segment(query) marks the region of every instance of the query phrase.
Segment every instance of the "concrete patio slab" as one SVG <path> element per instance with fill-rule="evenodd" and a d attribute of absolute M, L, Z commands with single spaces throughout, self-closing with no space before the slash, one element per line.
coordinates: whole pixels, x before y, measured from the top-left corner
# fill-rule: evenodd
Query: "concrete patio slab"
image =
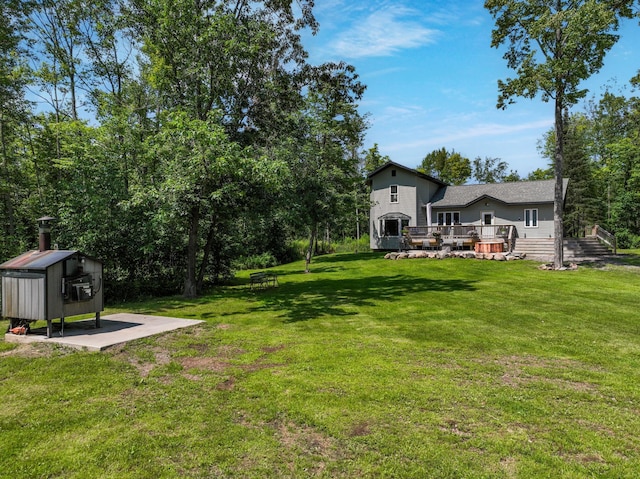
<path fill-rule="evenodd" d="M 52 343 L 83 350 L 94 351 L 100 351 L 115 345 L 165 332 L 196 325 L 205 321 L 126 313 L 117 313 L 101 318 L 101 328 L 95 328 L 95 318 L 72 322 L 65 322 L 64 329 L 64 336 L 60 335 L 59 327 L 55 329 L 51 338 L 46 338 L 46 328 L 40 328 L 33 330 L 27 335 L 15 335 L 8 332 L 5 336 L 5 341 L 25 343 L 35 342 Z M 53 323 L 58 327 L 58 321 Z"/>

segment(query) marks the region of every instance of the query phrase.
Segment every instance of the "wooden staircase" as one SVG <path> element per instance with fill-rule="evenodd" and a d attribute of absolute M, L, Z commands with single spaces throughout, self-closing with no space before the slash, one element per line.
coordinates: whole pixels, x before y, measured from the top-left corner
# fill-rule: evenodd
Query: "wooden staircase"
<path fill-rule="evenodd" d="M 590 258 L 596 258 L 611 254 L 610 249 L 593 236 L 582 238 L 564 238 L 564 259 L 569 261 Z M 514 253 L 525 253 L 528 258 L 549 261 L 553 260 L 554 252 L 554 242 L 553 238 L 518 238 L 515 240 Z"/>

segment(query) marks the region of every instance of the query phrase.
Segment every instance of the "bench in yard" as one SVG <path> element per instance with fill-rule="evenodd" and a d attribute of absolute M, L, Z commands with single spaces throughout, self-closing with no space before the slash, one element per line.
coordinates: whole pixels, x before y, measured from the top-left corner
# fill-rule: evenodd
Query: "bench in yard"
<path fill-rule="evenodd" d="M 278 286 L 277 275 L 273 273 L 263 272 L 250 273 L 250 288 L 253 289 L 254 287 L 262 289 L 269 287 L 273 287 Z"/>

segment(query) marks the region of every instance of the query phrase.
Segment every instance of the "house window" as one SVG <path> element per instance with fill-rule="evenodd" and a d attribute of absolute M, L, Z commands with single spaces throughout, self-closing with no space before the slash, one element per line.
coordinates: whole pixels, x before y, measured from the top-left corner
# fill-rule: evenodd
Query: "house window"
<path fill-rule="evenodd" d="M 391 219 L 380 219 L 380 228 L 381 236 L 401 236 L 403 230 L 409 226 L 409 219 L 400 219 L 395 218 Z"/>
<path fill-rule="evenodd" d="M 398 186 L 396 185 L 391 185 L 390 188 L 390 202 L 393 203 L 398 203 Z"/>
<path fill-rule="evenodd" d="M 524 228 L 537 228 L 538 226 L 538 210 L 536 209 L 525 209 L 524 212 L 525 222 L 524 226 L 526 227 Z"/>
<path fill-rule="evenodd" d="M 390 219 L 388 220 L 380 220 L 381 225 L 380 225 L 382 236 L 400 236 L 399 219 Z"/>
<path fill-rule="evenodd" d="M 396 176 L 396 170 L 394 169 L 392 170 L 391 171 L 391 176 L 394 177 Z"/>
<path fill-rule="evenodd" d="M 442 226 L 443 225 L 449 225 L 460 224 L 460 212 L 456 211 L 454 212 L 438 212 L 437 217 L 438 225 Z"/>

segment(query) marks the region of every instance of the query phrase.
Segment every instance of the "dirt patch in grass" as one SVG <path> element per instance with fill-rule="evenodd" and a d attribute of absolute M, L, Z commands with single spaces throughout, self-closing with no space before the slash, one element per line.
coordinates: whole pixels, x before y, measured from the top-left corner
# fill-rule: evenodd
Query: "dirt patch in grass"
<path fill-rule="evenodd" d="M 359 422 L 353 425 L 352 426 L 349 432 L 349 437 L 359 437 L 366 436 L 370 434 L 370 424 L 366 421 L 362 421 L 364 422 Z"/>
<path fill-rule="evenodd" d="M 195 344 L 190 344 L 189 347 L 195 350 L 199 353 L 204 354 L 209 351 L 210 347 L 210 345 L 205 343 L 193 343 Z"/>
<path fill-rule="evenodd" d="M 233 376 L 220 383 L 216 386 L 216 389 L 223 391 L 229 391 L 234 389 L 236 380 Z"/>
<path fill-rule="evenodd" d="M 506 356 L 508 357 L 499 358 L 493 361 L 504 369 L 504 374 L 500 377 L 502 384 L 516 388 L 534 382 L 543 382 L 554 385 L 559 388 L 580 392 L 598 392 L 598 387 L 594 384 L 582 381 L 575 381 L 554 377 L 549 377 L 555 375 L 560 372 L 572 370 L 572 371 L 585 370 L 593 371 L 593 368 L 587 368 L 584 364 L 577 361 L 565 359 L 551 359 L 529 356 Z M 536 374 L 535 369 L 541 369 L 548 371 L 549 375 L 544 375 Z"/>
<path fill-rule="evenodd" d="M 159 366 L 168 364 L 171 360 L 171 358 L 169 350 L 161 347 L 154 347 L 149 350 L 141 349 L 136 348 L 132 349 L 123 344 L 110 349 L 108 354 L 111 354 L 114 359 L 128 363 L 134 367 L 142 378 L 148 377 L 152 370 Z"/>
<path fill-rule="evenodd" d="M 234 358 L 241 355 L 246 353 L 246 350 L 236 346 L 230 345 L 222 345 L 217 348 L 217 356 L 225 358 Z"/>
<path fill-rule="evenodd" d="M 507 457 L 500 460 L 500 465 L 505 474 L 507 478 L 517 478 L 517 460 L 513 457 Z"/>
<path fill-rule="evenodd" d="M 568 453 L 562 453 L 561 456 L 564 460 L 578 463 L 583 464 L 605 464 L 606 462 L 602 456 L 598 454 L 594 453 L 574 453 L 576 454 Z"/>
<path fill-rule="evenodd" d="M 230 366 L 228 362 L 220 360 L 219 358 L 213 357 L 185 357 L 180 359 L 181 365 L 186 369 L 199 369 L 217 372 L 222 372 L 229 368 Z"/>
<path fill-rule="evenodd" d="M 29 359 L 32 358 L 51 357 L 54 355 L 54 349 L 49 345 L 37 343 L 20 343 L 14 348 L 0 353 L 0 357 L 17 357 Z M 55 355 L 59 356 L 62 353 L 70 354 L 65 348 L 57 348 L 55 351 Z"/>
<path fill-rule="evenodd" d="M 279 345 L 275 346 L 266 346 L 261 348 L 262 351 L 268 354 L 272 353 L 285 349 L 285 345 Z"/>
<path fill-rule="evenodd" d="M 309 426 L 297 424 L 291 421 L 285 422 L 278 422 L 272 425 L 279 441 L 285 450 L 292 454 L 294 458 L 301 456 L 309 456 L 315 458 L 319 457 L 331 461 L 337 460 L 341 457 L 340 450 L 337 446 L 335 439 Z M 320 472 L 326 467 L 323 461 L 314 460 L 316 470 L 315 474 Z"/>

